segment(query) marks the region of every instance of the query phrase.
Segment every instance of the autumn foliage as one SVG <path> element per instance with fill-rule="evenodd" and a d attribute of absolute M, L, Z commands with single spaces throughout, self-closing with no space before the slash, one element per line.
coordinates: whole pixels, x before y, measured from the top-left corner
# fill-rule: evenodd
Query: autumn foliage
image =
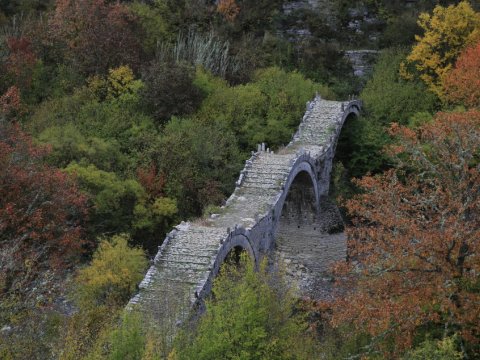
<path fill-rule="evenodd" d="M 480 244 L 478 240 L 480 236 L 480 112 L 474 110 L 464 113 L 439 113 L 433 123 L 425 125 L 416 132 L 396 125 L 392 126 L 391 132 L 398 140 L 398 144 L 390 149 L 391 154 L 397 158 L 399 166 L 379 176 L 368 176 L 356 182 L 364 191 L 348 202 L 348 209 L 353 218 L 353 225 L 348 229 L 350 260 L 337 266 L 341 287 L 353 290 L 334 304 L 333 324 L 353 323 L 358 330 L 371 334 L 374 341 L 385 344 L 388 338 L 395 344 L 393 353 L 410 347 L 419 329 L 440 329 L 444 337 L 457 333 L 468 343 L 478 343 L 480 336 Z"/>
<path fill-rule="evenodd" d="M 233 22 L 239 13 L 240 11 L 240 7 L 236 4 L 235 0 L 219 0 L 217 4 L 217 12 L 218 12 L 224 16 L 227 21 L 232 22 Z"/>
<path fill-rule="evenodd" d="M 2 114 L 8 117 L 12 116 L 21 111 L 21 101 L 20 90 L 15 86 L 10 86 L 4 94 L 0 96 L 0 115 Z"/>
<path fill-rule="evenodd" d="M 82 251 L 83 240 L 80 220 L 85 214 L 85 198 L 78 190 L 72 179 L 64 173 L 42 164 L 42 160 L 48 149 L 33 145 L 30 137 L 21 131 L 19 127 L 0 119 L 0 200 L 0 292 L 15 291 L 26 291 L 26 285 L 44 270 L 64 268 L 79 260 L 78 256 Z"/>
<path fill-rule="evenodd" d="M 476 12 L 467 1 L 463 1 L 458 4 L 445 7 L 439 5 L 433 10 L 433 14 L 423 13 L 419 16 L 418 24 L 425 33 L 421 36 L 416 34 L 415 38 L 417 42 L 412 51 L 407 58 L 407 63 L 413 65 L 421 78 L 433 93 L 440 97 L 443 95 L 443 78 L 454 65 L 457 58 L 464 48 L 473 44 L 480 39 L 480 13 Z M 407 72 L 404 67 L 404 75 L 408 77 Z"/>
<path fill-rule="evenodd" d="M 7 71 L 13 78 L 17 84 L 24 88 L 30 86 L 33 69 L 37 61 L 37 58 L 34 52 L 31 41 L 27 38 L 22 36 L 18 37 L 11 36 L 6 41 L 8 51 L 8 55 L 5 66 Z"/>
<path fill-rule="evenodd" d="M 460 56 L 457 61 L 454 69 L 448 73 L 444 81 L 445 93 L 445 97 L 448 102 L 458 104 L 463 104 L 468 107 L 480 107 L 480 41 L 478 44 L 465 50 Z"/>
<path fill-rule="evenodd" d="M 137 68 L 140 60 L 140 42 L 135 33 L 137 27 L 136 18 L 126 5 L 116 2 L 110 2 L 103 0 L 57 0 L 55 12 L 50 20 L 52 38 L 59 43 L 63 43 L 66 48 L 66 54 L 68 59 L 86 73 L 105 73 L 109 69 L 123 65 L 128 65 L 133 68 Z"/>

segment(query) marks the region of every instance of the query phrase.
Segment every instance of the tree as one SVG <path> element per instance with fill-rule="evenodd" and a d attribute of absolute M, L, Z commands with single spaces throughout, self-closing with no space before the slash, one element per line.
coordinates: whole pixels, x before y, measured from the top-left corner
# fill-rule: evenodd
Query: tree
<path fill-rule="evenodd" d="M 56 42 L 64 45 L 67 57 L 71 63 L 86 74 L 104 74 L 109 69 L 128 64 L 132 69 L 138 69 L 141 51 L 141 45 L 136 35 L 137 27 L 137 19 L 127 6 L 118 2 L 111 2 L 104 0 L 57 0 L 55 10 L 50 19 L 51 33 Z"/>
<path fill-rule="evenodd" d="M 365 110 L 371 120 L 386 127 L 393 121 L 397 122 L 403 125 L 407 124 L 412 115 L 418 112 L 434 112 L 436 105 L 436 96 L 428 92 L 426 87 L 420 80 L 404 80 L 400 74 L 400 65 L 404 60 L 407 55 L 406 51 L 400 48 L 385 49 L 381 54 L 374 68 L 374 72 L 372 77 L 367 83 L 360 96 L 365 105 Z"/>
<path fill-rule="evenodd" d="M 458 333 L 464 343 L 471 347 L 479 343 L 480 291 L 480 244 L 478 240 L 480 235 L 480 111 L 470 111 L 465 113 L 439 113 L 433 122 L 425 125 L 416 131 L 394 125 L 391 130 L 398 140 L 398 144 L 390 148 L 391 155 L 396 157 L 400 166 L 375 177 L 368 176 L 356 182 L 364 192 L 348 202 L 347 207 L 353 218 L 353 225 L 348 229 L 349 245 L 349 262 L 338 264 L 337 269 L 342 289 L 352 289 L 345 297 L 338 299 L 334 305 L 334 324 L 353 323 L 357 329 L 370 334 L 373 339 L 370 349 L 378 349 L 379 345 L 393 344 L 389 351 L 400 353 L 404 349 L 410 347 L 415 338 L 429 331 L 436 336 L 445 337 Z"/>
<path fill-rule="evenodd" d="M 235 0 L 219 0 L 217 4 L 217 12 L 218 12 L 224 16 L 227 21 L 232 22 L 234 21 L 240 11 L 240 7 L 236 4 Z"/>
<path fill-rule="evenodd" d="M 128 245 L 128 235 L 122 234 L 102 239 L 97 249 L 94 254 L 90 265 L 80 270 L 76 278 L 77 287 L 76 294 L 78 300 L 78 304 L 83 308 L 95 307 L 102 305 L 106 305 L 118 308 L 125 305 L 135 290 L 138 284 L 143 278 L 145 270 L 147 266 L 147 260 L 144 251 L 139 248 L 130 248 Z"/>
<path fill-rule="evenodd" d="M 443 88 L 442 83 L 444 77 L 453 66 L 459 54 L 466 46 L 471 45 L 479 39 L 480 35 L 480 13 L 475 12 L 467 1 L 463 1 L 456 5 L 451 5 L 447 7 L 437 6 L 433 9 L 433 14 L 423 13 L 419 16 L 418 24 L 425 31 L 423 36 L 416 35 L 417 44 L 413 48 L 411 52 L 406 61 L 414 66 L 429 89 L 440 97 L 443 95 Z"/>
<path fill-rule="evenodd" d="M 0 114 L 8 118 L 12 118 L 16 115 L 18 115 L 21 111 L 22 106 L 21 101 L 20 90 L 15 86 L 10 86 L 4 94 L 0 96 Z"/>
<path fill-rule="evenodd" d="M 44 165 L 42 160 L 48 151 L 48 148 L 35 146 L 30 138 L 17 125 L 8 123 L 4 120 L 0 120 L 0 272 L 0 292 L 10 292 L 17 291 L 21 293 L 28 291 L 28 284 L 43 271 L 50 269 L 56 270 L 70 266 L 78 261 L 86 242 L 82 237 L 82 224 L 85 220 L 86 212 L 86 197 L 80 193 L 72 177 L 54 168 Z"/>
<path fill-rule="evenodd" d="M 242 165 L 241 158 L 236 139 L 229 129 L 218 124 L 203 124 L 195 120 L 174 118 L 165 126 L 164 133 L 151 156 L 158 170 L 158 174 L 165 178 L 165 193 L 168 197 L 176 199 L 179 207 L 179 215 L 183 217 L 193 215 L 200 216 L 204 207 L 211 204 L 220 204 L 231 191 Z"/>
<path fill-rule="evenodd" d="M 254 81 L 248 84 L 231 87 L 224 83 L 218 82 L 202 72 L 198 72 L 196 82 L 209 93 L 196 115 L 201 121 L 209 123 L 216 122 L 228 127 L 236 136 L 243 151 L 252 151 L 258 143 L 265 142 L 272 148 L 276 148 L 289 142 L 298 125 L 305 110 L 305 103 L 313 98 L 316 90 L 325 98 L 331 98 L 332 94 L 329 88 L 306 79 L 303 75 L 297 72 L 287 72 L 275 67 L 255 71 Z"/>
<path fill-rule="evenodd" d="M 194 71 L 193 67 L 183 64 L 176 64 L 172 62 L 165 62 L 155 61 L 143 70 L 142 79 L 145 83 L 145 88 L 142 94 L 146 105 L 156 121 L 160 125 L 164 125 L 172 116 L 176 116 L 189 114 L 196 110 L 202 100 L 202 95 L 198 88 L 193 84 L 194 75 Z"/>
<path fill-rule="evenodd" d="M 175 37 L 172 21 L 172 12 L 169 8 L 166 0 L 155 0 L 149 4 L 138 2 L 134 2 L 129 6 L 138 18 L 143 31 L 143 49 L 149 54 L 154 54 L 157 49 L 159 43 L 170 40 Z"/>
<path fill-rule="evenodd" d="M 459 56 L 454 68 L 446 76 L 444 81 L 445 93 L 445 98 L 448 102 L 456 104 L 462 104 L 468 107 L 480 107 L 480 42 L 474 46 L 467 49 Z"/>
<path fill-rule="evenodd" d="M 185 359 L 272 359 L 313 359 L 311 338 L 306 324 L 300 315 L 294 313 L 295 298 L 280 274 L 268 274 L 266 260 L 261 264 L 258 272 L 255 271 L 255 266 L 247 254 L 243 253 L 238 267 L 234 264 L 226 265 L 219 276 L 215 281 L 213 290 L 213 298 L 207 302 L 205 315 L 201 318 L 192 340 L 188 339 L 191 334 L 183 334 L 175 347 L 176 358 L 180 360 Z"/>
<path fill-rule="evenodd" d="M 5 66 L 8 73 L 12 79 L 14 85 L 22 89 L 27 89 L 31 84 L 34 67 L 38 60 L 33 50 L 31 40 L 22 36 L 10 36 L 6 41 L 8 51 L 8 55 Z"/>

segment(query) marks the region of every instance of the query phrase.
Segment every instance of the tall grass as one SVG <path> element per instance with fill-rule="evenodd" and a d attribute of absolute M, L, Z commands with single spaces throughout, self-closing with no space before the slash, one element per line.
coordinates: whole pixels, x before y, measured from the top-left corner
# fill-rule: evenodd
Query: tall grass
<path fill-rule="evenodd" d="M 205 34 L 198 33 L 194 30 L 189 30 L 186 34 L 180 33 L 177 38 L 176 42 L 173 46 L 165 43 L 161 43 L 157 45 L 157 59 L 163 61 L 186 62 L 196 66 L 201 66 L 208 70 L 213 74 L 224 78 L 231 77 L 241 72 L 244 67 L 242 59 L 238 56 L 231 54 L 229 42 L 222 40 L 212 32 Z"/>

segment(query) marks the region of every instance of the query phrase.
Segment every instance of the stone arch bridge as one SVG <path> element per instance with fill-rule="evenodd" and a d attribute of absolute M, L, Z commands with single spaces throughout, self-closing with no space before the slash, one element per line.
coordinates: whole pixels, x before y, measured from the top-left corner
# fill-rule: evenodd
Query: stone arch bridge
<path fill-rule="evenodd" d="M 236 184 L 236 188 L 219 214 L 213 215 L 209 218 L 179 225 L 167 235 L 144 279 L 141 283 L 139 293 L 129 302 L 129 308 L 138 308 L 148 319 L 168 333 L 175 333 L 177 326 L 189 316 L 193 307 L 202 305 L 202 301 L 211 289 L 213 280 L 230 251 L 238 249 L 246 250 L 256 262 L 275 248 L 279 249 L 286 262 L 293 265 L 291 275 L 303 278 L 302 290 L 309 292 L 318 274 L 332 261 L 345 257 L 345 242 L 343 235 L 325 236 L 326 232 L 340 222 L 337 208 L 329 203 L 328 198 L 331 171 L 337 143 L 342 127 L 346 121 L 359 115 L 361 103 L 356 100 L 341 102 L 323 100 L 319 96 L 307 104 L 307 110 L 297 131 L 289 145 L 277 153 L 273 153 L 262 144 L 247 162 Z"/>

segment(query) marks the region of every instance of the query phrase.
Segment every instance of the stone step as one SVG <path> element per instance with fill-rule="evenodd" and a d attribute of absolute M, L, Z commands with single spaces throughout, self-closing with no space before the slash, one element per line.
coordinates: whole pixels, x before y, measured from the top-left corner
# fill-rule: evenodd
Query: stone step
<path fill-rule="evenodd" d="M 259 184 L 273 186 L 281 186 L 282 181 L 283 183 L 283 178 L 272 178 L 252 177 L 248 177 L 244 180 L 244 184 L 251 184 L 255 185 Z"/>
<path fill-rule="evenodd" d="M 167 252 L 169 256 L 183 256 L 199 258 L 210 258 L 215 255 L 218 250 L 218 248 L 205 249 L 204 247 L 197 248 L 193 252 L 191 248 L 171 247 L 169 247 L 167 251 L 165 251 L 165 255 Z"/>
<path fill-rule="evenodd" d="M 168 253 L 164 255 L 166 256 L 160 257 L 157 262 L 164 262 L 177 263 L 197 265 L 208 265 L 211 263 L 211 259 L 216 255 L 212 254 L 212 256 L 206 257 L 195 256 L 194 254 L 189 255 L 183 254 L 179 255 Z"/>
<path fill-rule="evenodd" d="M 272 168 L 268 166 L 261 166 L 255 169 L 250 169 L 246 174 L 247 176 L 251 175 L 260 176 L 264 176 L 266 175 L 267 177 L 282 176 L 288 175 L 289 173 L 290 168 L 286 168 L 285 170 L 280 170 L 277 168 Z"/>
<path fill-rule="evenodd" d="M 162 269 L 160 268 L 161 273 L 155 280 L 155 287 L 162 288 L 167 283 L 175 283 L 181 288 L 185 283 L 185 286 L 193 286 L 193 285 L 197 286 L 201 283 L 205 273 L 209 273 L 207 269 L 188 272 L 183 269 L 175 269 L 178 271 L 161 271 Z"/>
<path fill-rule="evenodd" d="M 255 163 L 253 166 L 246 171 L 250 172 L 263 172 L 280 173 L 289 172 L 291 168 L 290 163 L 290 159 L 287 165 L 283 164 L 282 165 L 269 163 L 267 162 L 260 163 Z"/>
<path fill-rule="evenodd" d="M 252 183 L 248 183 L 243 184 L 242 188 L 244 188 L 248 190 L 250 189 L 269 190 L 280 190 L 280 185 L 272 184 Z"/>

